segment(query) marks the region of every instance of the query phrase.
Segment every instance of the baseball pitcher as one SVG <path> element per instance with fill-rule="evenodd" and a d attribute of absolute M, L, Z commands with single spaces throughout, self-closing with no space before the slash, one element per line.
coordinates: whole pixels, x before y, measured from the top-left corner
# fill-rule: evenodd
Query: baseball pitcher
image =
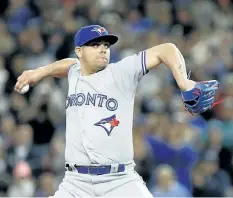
<path fill-rule="evenodd" d="M 69 88 L 66 103 L 66 143 L 65 156 L 66 162 L 65 166 L 66 170 L 65 176 L 54 196 L 57 197 L 72 197 L 95 196 L 117 197 L 121 196 L 144 197 L 152 197 L 141 178 L 134 170 L 135 162 L 134 164 L 133 134 L 132 130 L 134 99 L 139 80 L 151 69 L 163 63 L 170 69 L 181 91 L 181 95 L 186 109 L 191 113 L 198 113 L 203 112 L 213 107 L 215 94 L 218 87 L 218 82 L 214 80 L 202 82 L 195 82 L 189 79 L 187 75 L 185 63 L 183 57 L 180 52 L 174 44 L 167 43 L 156 46 L 125 58 L 116 63 L 109 64 L 110 54 L 110 46 L 114 44 L 118 41 L 118 37 L 114 35 L 110 35 L 105 28 L 98 25 L 92 25 L 81 28 L 76 34 L 74 40 L 77 58 L 69 58 L 58 61 L 46 66 L 33 70 L 24 71 L 18 78 L 15 88 L 18 92 L 28 85 L 32 86 L 37 83 L 42 79 L 49 76 L 54 77 L 64 77 L 68 76 Z"/>

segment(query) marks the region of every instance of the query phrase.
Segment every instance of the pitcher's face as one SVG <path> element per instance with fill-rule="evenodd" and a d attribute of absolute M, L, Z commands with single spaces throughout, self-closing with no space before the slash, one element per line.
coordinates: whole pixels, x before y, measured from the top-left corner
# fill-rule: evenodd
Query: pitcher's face
<path fill-rule="evenodd" d="M 77 49 L 76 47 L 76 53 L 80 60 L 82 60 L 85 64 L 86 67 L 90 67 L 87 69 L 89 69 L 96 72 L 101 70 L 105 68 L 109 63 L 110 57 L 110 45 L 108 42 L 102 41 L 93 41 Z"/>

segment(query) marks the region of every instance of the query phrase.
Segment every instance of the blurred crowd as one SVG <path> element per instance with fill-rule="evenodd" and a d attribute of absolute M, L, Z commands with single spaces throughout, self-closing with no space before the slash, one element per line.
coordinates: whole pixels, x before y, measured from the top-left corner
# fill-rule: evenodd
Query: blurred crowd
<path fill-rule="evenodd" d="M 67 90 L 67 79 L 46 78 L 31 89 L 26 95 L 20 95 L 13 90 L 17 78 L 24 70 L 37 68 L 67 57 L 74 57 L 73 36 L 81 26 L 92 24 L 103 25 L 110 32 L 119 36 L 119 42 L 111 48 L 111 62 L 116 62 L 122 58 L 153 46 L 167 42 L 174 43 L 180 50 L 185 58 L 187 68 L 192 71 L 191 78 L 198 81 L 216 79 L 221 83 L 216 99 L 224 101 L 211 110 L 199 115 L 192 115 L 185 111 L 178 87 L 171 73 L 166 66 L 161 64 L 158 68 L 152 70 L 141 80 L 135 101 L 134 130 L 134 137 L 136 169 L 143 179 L 154 196 L 192 197 L 216 197 L 233 196 L 233 41 L 233 4 L 231 0 L 79 0 L 1 0 L 0 15 L 0 165 L 0 196 L 28 197 L 33 196 L 48 196 L 53 194 L 64 176 L 65 118 L 65 106 Z"/>

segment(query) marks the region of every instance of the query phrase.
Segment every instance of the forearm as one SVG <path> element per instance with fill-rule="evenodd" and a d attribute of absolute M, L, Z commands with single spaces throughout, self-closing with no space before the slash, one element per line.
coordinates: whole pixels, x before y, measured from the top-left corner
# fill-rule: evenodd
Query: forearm
<path fill-rule="evenodd" d="M 161 51 L 158 56 L 161 61 L 162 62 L 170 69 L 178 85 L 178 86 L 182 88 L 187 80 L 187 74 L 185 62 L 183 56 L 180 52 L 178 48 L 174 45 L 173 44 L 169 44 L 164 47 L 164 50 Z"/>
<path fill-rule="evenodd" d="M 27 70 L 22 73 L 17 79 L 17 82 L 14 89 L 17 91 L 21 91 L 24 86 L 28 85 L 32 86 L 39 82 L 41 80 L 46 77 L 52 76 L 53 77 L 63 77 L 67 76 L 68 70 L 70 67 L 72 65 L 77 62 L 77 59 L 71 58 L 67 58 L 69 59 L 63 59 L 59 61 L 57 61 L 53 63 L 43 67 L 40 67 L 34 70 Z"/>
<path fill-rule="evenodd" d="M 37 69 L 43 77 L 49 77 L 47 76 L 56 77 L 63 77 L 67 76 L 67 73 L 70 66 L 77 62 L 77 59 L 73 58 L 66 58 L 68 59 L 63 59 L 55 62 L 51 64 L 41 67 L 40 67 Z"/>

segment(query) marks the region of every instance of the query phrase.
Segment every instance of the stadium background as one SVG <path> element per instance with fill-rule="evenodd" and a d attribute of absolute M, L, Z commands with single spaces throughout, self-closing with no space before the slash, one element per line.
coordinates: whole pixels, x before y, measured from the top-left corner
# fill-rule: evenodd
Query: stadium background
<path fill-rule="evenodd" d="M 74 57 L 73 48 L 73 35 L 81 26 L 91 24 L 100 24 L 106 27 L 109 31 L 118 35 L 120 39 L 119 43 L 111 49 L 111 62 L 117 61 L 124 57 L 161 43 L 170 42 L 175 43 L 184 55 L 188 69 L 192 70 L 192 80 L 205 80 L 216 79 L 220 81 L 220 87 L 217 98 L 225 101 L 212 110 L 200 115 L 192 115 L 184 111 L 180 93 L 169 70 L 163 65 L 151 71 L 141 81 L 135 101 L 134 130 L 135 157 L 136 169 L 146 182 L 148 187 L 154 196 L 199 196 L 206 197 L 233 196 L 233 167 L 232 162 L 233 140 L 233 13 L 231 0 L 56 0 L 1 0 L 0 16 L 0 196 L 49 196 L 56 190 L 64 174 L 65 116 L 65 107 L 67 88 L 67 79 L 45 79 L 32 89 L 26 95 L 21 95 L 13 91 L 17 76 L 24 70 L 36 68 L 66 57 Z"/>

